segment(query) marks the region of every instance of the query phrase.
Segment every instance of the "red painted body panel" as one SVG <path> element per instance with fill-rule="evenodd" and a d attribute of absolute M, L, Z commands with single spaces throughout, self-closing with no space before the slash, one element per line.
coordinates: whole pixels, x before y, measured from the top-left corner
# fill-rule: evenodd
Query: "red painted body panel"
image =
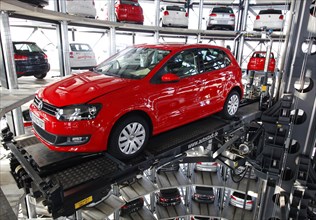
<path fill-rule="evenodd" d="M 266 53 L 265 51 L 258 51 L 254 52 L 248 63 L 247 69 L 249 70 L 258 71 L 263 71 L 264 69 Z M 275 68 L 275 59 L 273 53 L 271 53 L 271 56 L 269 62 L 268 68 L 268 72 L 274 72 Z"/>
<path fill-rule="evenodd" d="M 42 111 L 33 103 L 30 107 L 30 111 L 39 118 L 43 120 L 45 124 L 45 131 L 54 135 L 67 136 L 81 136 L 88 135 L 91 137 L 88 143 L 77 146 L 55 146 L 42 139 L 35 131 L 35 135 L 46 145 L 52 150 L 61 151 L 90 152 L 98 152 L 106 150 L 108 141 L 109 135 L 114 124 L 123 116 L 132 111 L 140 111 L 147 115 L 151 122 L 153 135 L 175 128 L 222 110 L 227 96 L 232 89 L 237 87 L 239 91 L 243 91 L 241 81 L 242 72 L 239 66 L 231 53 L 224 48 L 207 45 L 139 45 L 135 47 L 159 48 L 171 51 L 161 62 L 151 70 L 147 76 L 141 79 L 127 79 L 90 72 L 73 75 L 39 90 L 37 97 L 50 105 L 58 107 L 63 107 L 78 104 L 93 104 L 98 103 L 102 104 L 102 108 L 95 118 L 90 120 L 74 121 L 58 121 L 55 116 L 50 115 Z M 177 82 L 171 83 L 152 83 L 151 80 L 157 72 L 172 56 L 185 49 L 191 49 L 193 48 L 218 48 L 226 52 L 231 60 L 231 65 L 222 69 L 206 72 L 182 79 Z"/>

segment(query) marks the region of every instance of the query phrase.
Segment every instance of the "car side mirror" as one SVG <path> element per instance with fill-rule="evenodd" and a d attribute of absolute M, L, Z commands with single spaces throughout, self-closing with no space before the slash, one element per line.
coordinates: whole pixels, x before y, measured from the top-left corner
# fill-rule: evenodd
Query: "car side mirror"
<path fill-rule="evenodd" d="M 177 82 L 180 81 L 180 77 L 178 75 L 171 73 L 167 73 L 165 74 L 161 77 L 161 81 L 165 83 Z"/>

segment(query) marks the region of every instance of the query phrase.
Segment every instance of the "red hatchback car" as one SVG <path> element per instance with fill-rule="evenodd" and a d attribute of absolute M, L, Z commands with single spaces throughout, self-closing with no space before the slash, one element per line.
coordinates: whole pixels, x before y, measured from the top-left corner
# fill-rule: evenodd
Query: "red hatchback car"
<path fill-rule="evenodd" d="M 248 71 L 263 71 L 264 69 L 265 62 L 266 56 L 266 52 L 264 51 L 255 51 L 249 61 L 247 68 Z M 274 72 L 275 68 L 275 60 L 273 52 L 272 54 L 271 52 L 270 56 L 268 68 L 268 72 Z"/>
<path fill-rule="evenodd" d="M 138 0 L 118 0 L 115 4 L 115 11 L 117 22 L 125 22 L 132 23 L 143 24 L 144 20 L 143 12 L 142 8 L 138 2 Z"/>
<path fill-rule="evenodd" d="M 179 44 L 168 44 L 148 45 L 144 44 L 130 47 L 109 58 L 98 66 L 92 71 L 79 74 L 74 74 L 39 90 L 30 109 L 35 135 L 52 150 L 74 152 L 98 152 L 106 150 L 114 156 L 121 159 L 131 158 L 141 152 L 150 136 L 169 130 L 221 111 L 226 118 L 230 118 L 234 116 L 238 109 L 243 90 L 241 81 L 242 73 L 240 68 L 233 55 L 227 49 L 216 46 L 197 44 L 193 45 Z"/>

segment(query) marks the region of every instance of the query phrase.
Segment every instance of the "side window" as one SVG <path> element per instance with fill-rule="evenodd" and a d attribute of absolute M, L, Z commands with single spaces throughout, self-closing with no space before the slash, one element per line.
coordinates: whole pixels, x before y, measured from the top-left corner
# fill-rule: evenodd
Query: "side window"
<path fill-rule="evenodd" d="M 215 49 L 207 48 L 205 49 L 203 49 L 199 50 L 198 55 L 199 53 L 199 58 L 201 59 L 200 64 L 202 71 L 207 72 L 209 71 L 221 69 L 226 67 L 230 65 L 231 62 L 229 58 L 225 52 L 219 49 Z"/>
<path fill-rule="evenodd" d="M 165 67 L 164 67 L 166 72 L 170 72 L 176 74 L 181 78 L 189 76 L 198 74 L 197 59 L 197 57 L 193 50 L 186 50 L 188 51 L 183 51 L 180 53 L 176 55 L 168 61 Z"/>

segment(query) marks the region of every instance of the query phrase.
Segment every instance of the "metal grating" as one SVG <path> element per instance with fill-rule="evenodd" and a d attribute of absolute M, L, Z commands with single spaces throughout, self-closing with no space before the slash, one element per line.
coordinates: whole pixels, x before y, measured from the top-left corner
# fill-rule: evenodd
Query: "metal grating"
<path fill-rule="evenodd" d="M 57 178 L 61 183 L 64 189 L 65 190 L 84 183 L 89 181 L 106 175 L 111 174 L 117 171 L 117 165 L 113 161 L 106 157 L 100 157 L 100 158 L 89 161 L 86 162 L 76 166 L 68 168 L 69 169 L 64 170 L 53 175 L 51 176 Z M 108 169 L 103 169 L 106 167 Z"/>

